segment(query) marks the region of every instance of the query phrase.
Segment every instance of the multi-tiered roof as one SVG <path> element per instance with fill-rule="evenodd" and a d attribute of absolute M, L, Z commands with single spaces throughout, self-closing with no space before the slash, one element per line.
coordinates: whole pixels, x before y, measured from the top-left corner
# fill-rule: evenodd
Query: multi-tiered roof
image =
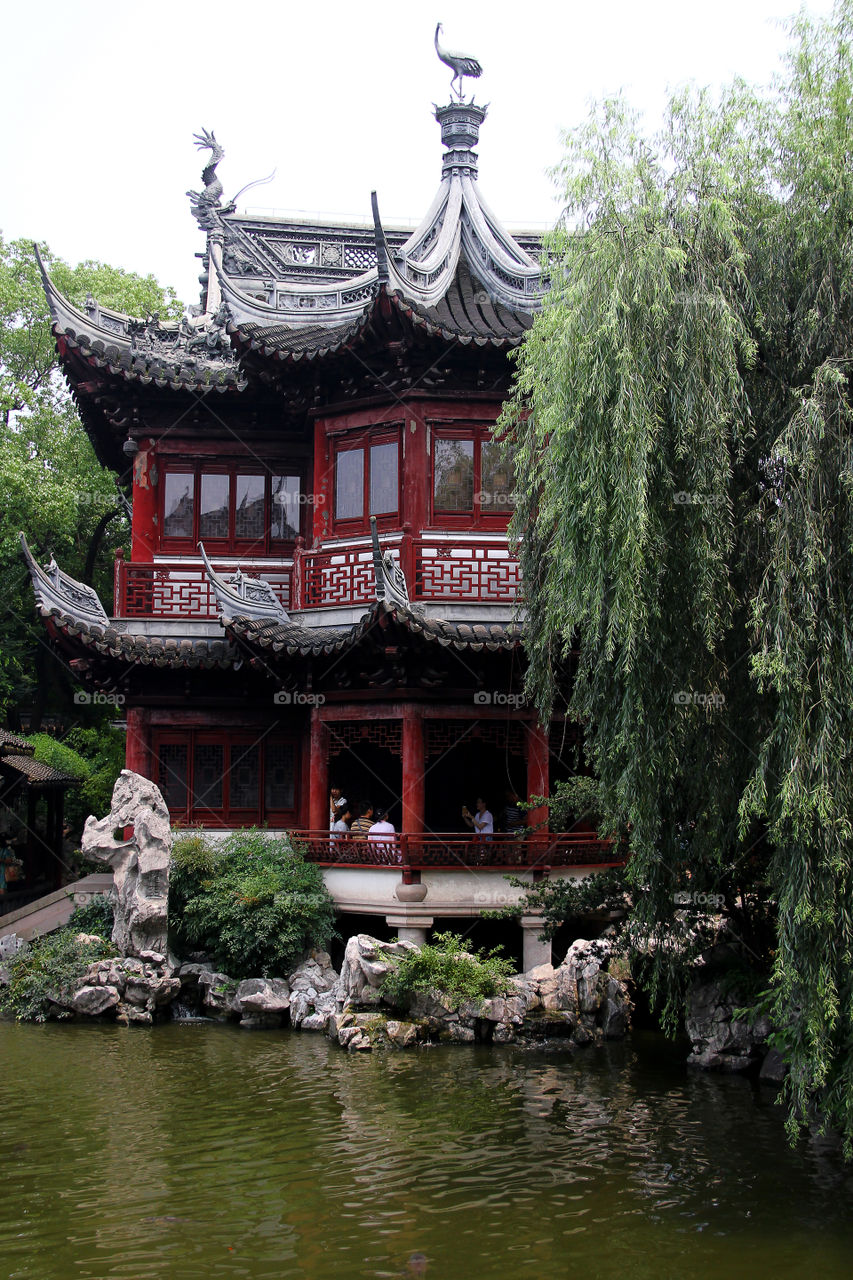
<path fill-rule="evenodd" d="M 420 360 L 419 383 L 428 390 L 454 389 L 462 376 L 483 379 L 483 368 L 498 368 L 506 379 L 505 352 L 521 342 L 541 302 L 540 239 L 534 234 L 510 236 L 489 208 L 479 190 L 476 145 L 487 108 L 460 101 L 435 109 L 445 150 L 439 187 L 427 213 L 414 233 L 383 226 L 374 193 L 372 227 L 239 214 L 233 202 L 224 204 L 216 169 L 223 153 L 213 134 L 198 135 L 198 145 L 211 151 L 201 192 L 191 194 L 194 214 L 206 235 L 201 305 L 178 322 L 130 317 L 100 306 L 91 296 L 81 309 L 61 295 L 42 266 L 44 283 L 61 360 L 100 460 L 123 472 L 136 427 L 134 406 L 215 394 L 221 412 L 255 392 L 269 396 L 286 387 L 283 414 L 302 415 L 322 401 L 321 385 L 334 386 L 337 400 L 362 394 L 371 375 L 386 390 L 390 347 L 405 380 L 399 349 Z M 363 626 L 324 627 L 320 618 L 291 620 L 281 608 L 252 607 L 252 592 L 242 591 L 243 616 L 217 592 L 225 635 L 137 626 L 108 618 L 92 590 L 73 583 L 55 567 L 41 571 L 25 547 L 40 609 L 56 635 L 71 642 L 97 664 L 230 667 L 247 648 L 305 657 L 358 646 Z M 377 573 L 376 613 L 393 611 L 399 625 L 422 641 L 471 650 L 512 648 L 520 641 L 518 626 L 444 621 L 401 600 L 384 600 L 381 574 Z M 345 376 L 342 361 L 359 352 L 357 377 Z M 436 341 L 453 345 L 442 366 L 435 362 Z"/>
<path fill-rule="evenodd" d="M 213 151 L 202 193 L 192 193 L 193 211 L 207 235 L 201 305 L 179 321 L 131 317 L 101 306 L 91 296 L 83 309 L 64 298 L 42 267 L 45 288 L 62 363 L 101 461 L 119 471 L 121 464 L 120 443 L 128 428 L 127 415 L 113 398 L 122 383 L 167 394 L 187 392 L 237 397 L 261 377 L 265 382 L 284 373 L 280 365 L 318 364 L 350 349 L 386 347 L 389 340 L 435 338 L 502 351 L 519 344 L 541 302 L 540 238 L 532 234 L 511 237 L 488 207 L 479 188 L 476 147 L 486 109 L 475 104 L 453 103 L 435 110 L 445 148 L 440 186 L 425 218 L 413 233 L 383 227 L 374 193 L 372 227 L 242 215 L 230 203 L 223 205 L 215 168 L 224 153 L 212 134 L 200 135 L 200 143 Z"/>

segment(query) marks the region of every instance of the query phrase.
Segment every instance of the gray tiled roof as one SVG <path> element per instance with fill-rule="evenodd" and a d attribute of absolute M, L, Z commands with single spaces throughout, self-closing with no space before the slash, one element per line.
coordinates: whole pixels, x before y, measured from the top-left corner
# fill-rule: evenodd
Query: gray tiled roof
<path fill-rule="evenodd" d="M 33 787 L 42 788 L 52 787 L 63 788 L 80 785 L 81 779 L 51 766 L 28 755 L 0 756 L 0 772 L 24 778 L 27 784 Z"/>

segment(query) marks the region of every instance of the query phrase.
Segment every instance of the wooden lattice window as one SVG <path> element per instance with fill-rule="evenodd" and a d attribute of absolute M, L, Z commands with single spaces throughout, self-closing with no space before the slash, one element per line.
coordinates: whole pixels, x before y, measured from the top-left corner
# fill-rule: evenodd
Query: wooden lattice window
<path fill-rule="evenodd" d="M 298 800 L 298 754 L 294 741 L 268 736 L 263 728 L 253 732 L 229 730 L 162 730 L 155 736 L 154 747 L 157 781 L 173 820 L 206 826 L 243 826 L 266 822 L 272 825 L 291 825 L 296 821 Z"/>

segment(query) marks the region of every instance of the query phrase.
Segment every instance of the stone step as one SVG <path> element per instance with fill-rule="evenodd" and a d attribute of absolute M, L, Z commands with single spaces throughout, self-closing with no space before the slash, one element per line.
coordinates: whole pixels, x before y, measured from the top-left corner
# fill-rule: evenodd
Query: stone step
<path fill-rule="evenodd" d="M 67 923 L 75 907 L 87 903 L 93 896 L 110 892 L 113 884 L 112 873 L 93 873 L 40 898 L 6 915 L 0 916 L 0 938 L 13 934 L 26 941 L 59 929 Z"/>

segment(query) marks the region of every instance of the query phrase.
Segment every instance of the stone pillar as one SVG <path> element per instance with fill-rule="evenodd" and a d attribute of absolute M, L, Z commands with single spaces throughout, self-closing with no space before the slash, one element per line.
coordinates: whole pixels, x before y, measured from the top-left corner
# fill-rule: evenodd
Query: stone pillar
<path fill-rule="evenodd" d="M 424 827 L 425 785 L 425 754 L 423 717 L 421 707 L 406 706 L 403 710 L 402 729 L 402 831 L 411 834 L 423 833 Z"/>
<path fill-rule="evenodd" d="M 396 930 L 398 938 L 402 941 L 409 941 L 421 946 L 426 943 L 429 929 L 433 926 L 433 917 L 406 913 L 402 914 L 385 916 L 388 927 Z"/>
<path fill-rule="evenodd" d="M 527 799 L 532 795 L 548 796 L 550 787 L 548 732 L 537 722 L 526 724 L 527 762 Z M 527 824 L 537 828 L 544 834 L 548 828 L 548 808 L 543 805 L 529 811 Z"/>
<path fill-rule="evenodd" d="M 315 705 L 311 712 L 309 807 L 308 825 L 310 830 L 318 832 L 329 828 L 329 778 L 328 757 L 329 733 L 325 724 L 320 718 L 319 708 Z"/>
<path fill-rule="evenodd" d="M 550 941 L 540 942 L 538 936 L 544 926 L 541 916 L 521 916 L 521 922 L 523 942 L 522 968 L 524 972 L 543 964 L 552 963 L 552 947 Z"/>

